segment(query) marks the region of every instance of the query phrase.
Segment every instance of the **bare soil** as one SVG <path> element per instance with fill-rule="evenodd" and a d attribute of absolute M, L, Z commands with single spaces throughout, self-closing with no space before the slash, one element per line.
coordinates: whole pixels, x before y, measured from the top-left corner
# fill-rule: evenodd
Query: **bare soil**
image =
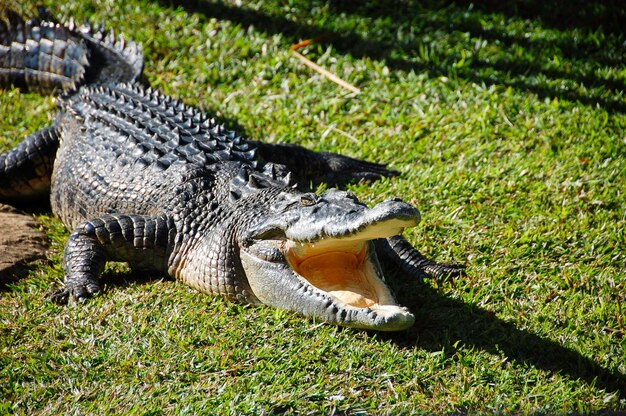
<path fill-rule="evenodd" d="M 45 258 L 48 244 L 46 238 L 42 232 L 38 230 L 39 226 L 32 216 L 24 213 L 10 206 L 6 205 L 0 204 L 0 280 L 8 280 L 22 277 L 26 272 L 29 264 L 36 260 Z"/>

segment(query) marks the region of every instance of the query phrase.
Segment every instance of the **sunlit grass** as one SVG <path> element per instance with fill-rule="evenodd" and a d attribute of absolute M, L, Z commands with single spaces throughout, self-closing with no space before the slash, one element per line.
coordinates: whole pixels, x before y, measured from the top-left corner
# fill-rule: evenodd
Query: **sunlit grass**
<path fill-rule="evenodd" d="M 417 324 L 405 333 L 386 335 L 335 328 L 270 308 L 240 306 L 206 296 L 158 276 L 144 276 L 136 283 L 127 272 L 107 271 L 105 294 L 82 305 L 56 306 L 43 298 L 62 281 L 61 252 L 67 232 L 53 216 L 40 216 L 52 242 L 51 266 L 42 266 L 0 294 L 0 413 L 155 414 L 343 412 L 350 413 L 552 413 L 626 410 L 626 325 L 622 311 L 626 296 L 626 124 L 624 36 L 613 23 L 621 8 L 610 12 L 587 6 L 588 21 L 577 11 L 559 21 L 539 2 L 518 3 L 519 11 L 441 2 L 366 3 L 358 7 L 335 2 L 196 2 L 174 6 L 156 1 L 45 2 L 55 15 L 104 22 L 145 44 L 147 79 L 163 91 L 214 114 L 249 138 L 278 142 L 289 142 L 389 164 L 403 174 L 396 178 L 349 186 L 364 201 L 373 203 L 395 195 L 413 203 L 422 211 L 423 223 L 406 234 L 418 248 L 435 259 L 467 262 L 468 277 L 456 280 L 419 282 L 390 274 L 399 299 L 417 314 Z M 31 132 L 48 125 L 54 115 L 53 99 L 6 88 L 0 94 L 0 147 L 6 149 Z M 290 46 L 300 40 L 331 33 L 330 39 L 303 50 L 310 58 L 362 90 L 357 96 L 304 67 L 290 55 Z M 602 29 L 590 26 L 605 18 Z"/>

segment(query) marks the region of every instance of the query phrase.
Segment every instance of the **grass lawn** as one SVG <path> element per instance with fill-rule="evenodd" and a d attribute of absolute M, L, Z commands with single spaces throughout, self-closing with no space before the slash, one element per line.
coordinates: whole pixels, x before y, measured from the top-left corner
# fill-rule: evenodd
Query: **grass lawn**
<path fill-rule="evenodd" d="M 622 29 L 626 13 L 621 3 L 525 1 L 472 3 L 466 1 L 251 1 L 214 1 L 176 2 L 140 0 L 44 1 L 55 16 L 101 21 L 143 43 L 146 57 L 145 73 L 152 85 L 216 116 L 246 136 L 273 142 L 289 142 L 388 164 L 402 173 L 399 177 L 348 187 L 369 204 L 397 195 L 422 210 L 423 223 L 406 233 L 411 242 L 431 258 L 467 263 L 468 275 L 463 279 L 421 282 L 389 276 L 401 302 L 417 315 L 417 324 L 405 333 L 381 334 L 332 327 L 267 307 L 245 307 L 207 296 L 159 276 L 140 276 L 136 281 L 121 267 L 108 267 L 105 294 L 82 305 L 57 306 L 44 299 L 62 280 L 61 252 L 68 233 L 51 214 L 35 214 L 51 240 L 50 262 L 35 265 L 27 278 L 0 286 L 0 414 L 199 414 L 348 413 L 353 414 L 444 413 L 580 413 L 626 410 L 626 37 Z M 10 89 L 0 90 L 0 148 L 5 151 L 29 133 L 47 126 L 54 116 L 54 99 Z M 314 61 L 362 90 L 353 94 L 308 69 L 290 53 L 290 45 L 326 34 L 331 38 L 299 50 Z"/>

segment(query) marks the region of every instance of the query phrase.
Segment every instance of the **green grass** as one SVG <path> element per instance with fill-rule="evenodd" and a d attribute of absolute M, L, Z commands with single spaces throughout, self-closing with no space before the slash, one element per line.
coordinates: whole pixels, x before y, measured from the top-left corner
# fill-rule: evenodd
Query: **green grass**
<path fill-rule="evenodd" d="M 477 6 L 464 2 L 316 2 L 190 2 L 175 6 L 156 1 L 44 1 L 55 15 L 104 22 L 145 44 L 147 79 L 161 90 L 212 113 L 250 138 L 290 143 L 391 164 L 402 176 L 349 188 L 370 204 L 395 195 L 415 204 L 423 213 L 423 224 L 407 232 L 409 239 L 431 258 L 467 262 L 468 276 L 458 280 L 418 282 L 391 275 L 400 301 L 416 312 L 416 327 L 400 334 L 377 334 L 332 327 L 267 307 L 245 307 L 207 296 L 157 276 L 144 276 L 137 282 L 114 266 L 107 273 L 105 294 L 82 305 L 56 306 L 43 298 L 62 281 L 61 252 L 67 232 L 52 215 L 38 215 L 52 242 L 51 263 L 36 266 L 28 277 L 0 288 L 0 413 L 36 414 L 143 414 L 400 413 L 580 413 L 626 410 L 626 271 L 626 61 L 623 5 L 580 2 L 559 7 L 547 1 L 507 2 Z M 7 149 L 26 135 L 49 124 L 54 114 L 53 99 L 6 89 L 0 93 L 0 148 Z M 307 69 L 289 54 L 290 44 L 329 33 L 331 40 L 305 48 L 306 55 L 362 90 L 355 96 Z"/>

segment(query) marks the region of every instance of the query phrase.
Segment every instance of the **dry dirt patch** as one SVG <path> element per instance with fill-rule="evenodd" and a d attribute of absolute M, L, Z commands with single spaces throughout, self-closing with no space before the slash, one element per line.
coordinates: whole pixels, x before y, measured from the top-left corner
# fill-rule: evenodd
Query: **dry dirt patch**
<path fill-rule="evenodd" d="M 27 265 L 35 260 L 45 258 L 47 243 L 45 236 L 37 229 L 38 225 L 31 215 L 25 214 L 18 210 L 7 205 L 0 204 L 0 279 L 9 279 L 19 277 L 24 273 Z"/>

